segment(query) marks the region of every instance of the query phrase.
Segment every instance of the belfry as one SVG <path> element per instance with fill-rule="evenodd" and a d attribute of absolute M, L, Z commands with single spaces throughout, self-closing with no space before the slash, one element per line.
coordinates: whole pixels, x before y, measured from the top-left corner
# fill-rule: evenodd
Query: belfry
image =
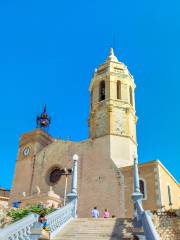
<path fill-rule="evenodd" d="M 77 171 L 78 175 L 78 217 L 88 217 L 93 206 L 97 206 L 102 212 L 104 208 L 108 208 L 111 214 L 120 217 L 132 217 L 133 213 L 133 203 L 131 197 L 133 190 L 133 156 L 137 154 L 137 145 L 136 128 L 137 118 L 135 108 L 135 85 L 133 76 L 130 73 L 125 64 L 119 61 L 111 48 L 110 52 L 104 63 L 99 66 L 95 71 L 92 78 L 89 89 L 90 93 L 89 138 L 79 142 L 53 138 L 45 129 L 50 124 L 51 120 L 44 107 L 43 113 L 37 119 L 37 128 L 29 132 L 22 134 L 20 140 L 13 184 L 9 204 L 18 199 L 24 206 L 44 199 L 53 201 L 59 204 L 66 200 L 66 192 L 70 192 L 71 170 L 66 174 L 66 170 L 71 168 L 71 159 L 74 154 L 78 155 Z M 163 207 L 167 209 L 173 207 L 178 209 L 180 192 L 178 183 L 159 160 L 151 160 L 147 162 L 139 165 L 139 169 L 140 179 L 139 178 L 140 189 L 143 196 L 143 208 L 151 210 L 156 210 Z"/>
<path fill-rule="evenodd" d="M 137 152 L 136 135 L 136 124 L 137 118 L 135 113 L 134 94 L 135 86 L 133 78 L 124 64 L 118 61 L 117 57 L 115 56 L 112 47 L 110 53 L 105 63 L 99 66 L 96 70 L 90 85 L 91 102 L 90 117 L 90 137 L 93 139 L 107 136 L 109 140 L 109 149 L 112 154 L 110 157 L 116 164 L 119 167 L 125 166 L 132 165 L 132 155 Z M 118 150 L 123 148 L 123 152 Z"/>

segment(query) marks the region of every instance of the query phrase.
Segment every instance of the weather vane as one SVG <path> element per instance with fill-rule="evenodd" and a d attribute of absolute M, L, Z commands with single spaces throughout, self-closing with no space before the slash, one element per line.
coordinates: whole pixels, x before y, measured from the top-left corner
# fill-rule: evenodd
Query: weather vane
<path fill-rule="evenodd" d="M 47 130 L 51 122 L 51 119 L 47 113 L 46 109 L 46 105 L 44 105 L 43 111 L 39 116 L 38 115 L 36 119 L 37 127 L 37 128 L 41 128 L 45 130 Z"/>

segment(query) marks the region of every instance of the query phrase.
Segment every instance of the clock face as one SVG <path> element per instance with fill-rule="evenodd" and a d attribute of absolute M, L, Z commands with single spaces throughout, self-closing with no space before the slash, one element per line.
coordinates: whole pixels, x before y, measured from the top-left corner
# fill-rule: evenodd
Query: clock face
<path fill-rule="evenodd" d="M 28 156 L 30 152 L 30 148 L 29 147 L 25 147 L 23 151 L 23 155 L 26 156 Z"/>

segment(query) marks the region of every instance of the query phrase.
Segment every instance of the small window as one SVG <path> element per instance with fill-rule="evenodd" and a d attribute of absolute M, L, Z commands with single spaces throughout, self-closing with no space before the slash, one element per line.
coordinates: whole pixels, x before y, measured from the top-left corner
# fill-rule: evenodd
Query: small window
<path fill-rule="evenodd" d="M 104 80 L 100 82 L 99 89 L 99 101 L 101 101 L 105 99 L 105 81 Z"/>
<path fill-rule="evenodd" d="M 130 85 L 129 90 L 129 95 L 130 99 L 130 103 L 133 107 L 133 96 L 132 87 Z"/>
<path fill-rule="evenodd" d="M 117 99 L 121 99 L 121 82 L 119 81 L 117 81 Z"/>
<path fill-rule="evenodd" d="M 172 206 L 172 199 L 170 186 L 168 184 L 167 188 L 168 194 L 168 202 L 169 206 Z"/>
<path fill-rule="evenodd" d="M 141 179 L 140 181 L 139 179 L 140 191 L 142 193 L 143 197 L 143 199 L 146 199 L 147 196 L 146 195 L 145 182 L 145 181 Z"/>

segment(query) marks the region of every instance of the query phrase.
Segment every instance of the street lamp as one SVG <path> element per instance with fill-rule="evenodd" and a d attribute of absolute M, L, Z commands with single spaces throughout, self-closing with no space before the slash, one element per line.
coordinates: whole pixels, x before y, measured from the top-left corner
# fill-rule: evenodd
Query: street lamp
<path fill-rule="evenodd" d="M 77 194 L 77 164 L 78 158 L 79 158 L 77 154 L 74 154 L 73 157 L 73 165 L 72 180 L 72 184 L 71 193 L 73 193 Z"/>
<path fill-rule="evenodd" d="M 68 176 L 71 175 L 72 175 L 72 181 L 71 192 L 77 194 L 77 164 L 78 158 L 79 158 L 77 154 L 74 154 L 73 157 L 73 169 L 68 169 L 64 168 L 62 172 L 62 175 L 65 175 L 65 185 L 64 198 L 64 202 L 63 203 L 65 207 L 67 195 L 67 186 Z"/>
<path fill-rule="evenodd" d="M 137 153 L 135 153 L 133 154 L 134 164 L 134 192 L 140 192 L 139 176 L 138 165 L 138 157 Z"/>
<path fill-rule="evenodd" d="M 64 168 L 62 174 L 63 175 L 65 175 L 65 183 L 64 198 L 64 207 L 66 203 L 67 190 L 67 186 L 68 176 L 72 174 L 72 170 L 73 169 L 69 168 L 70 169 Z"/>
<path fill-rule="evenodd" d="M 74 154 L 73 157 L 73 162 L 72 177 L 71 191 L 72 192 L 68 194 L 68 197 L 69 201 L 72 201 L 74 205 L 74 209 L 73 214 L 74 217 L 77 217 L 77 166 L 78 158 L 79 158 L 77 154 Z"/>
<path fill-rule="evenodd" d="M 77 156 L 79 155 L 75 154 L 73 156 L 73 161 L 77 161 L 79 157 Z"/>
<path fill-rule="evenodd" d="M 134 152 L 133 155 L 133 159 L 134 161 L 138 161 L 138 156 L 136 152 Z"/>

